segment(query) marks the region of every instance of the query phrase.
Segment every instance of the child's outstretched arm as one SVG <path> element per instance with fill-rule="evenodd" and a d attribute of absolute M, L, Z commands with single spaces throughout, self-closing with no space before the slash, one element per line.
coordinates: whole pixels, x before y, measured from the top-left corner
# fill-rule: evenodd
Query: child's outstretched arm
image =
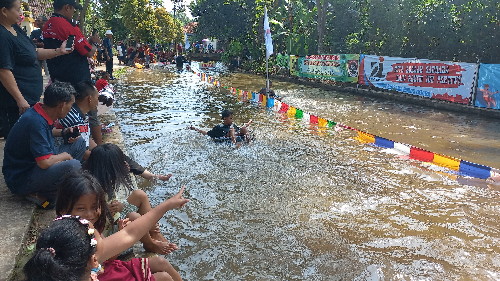
<path fill-rule="evenodd" d="M 127 227 L 110 236 L 105 238 L 98 242 L 96 255 L 99 262 L 101 263 L 127 249 L 142 238 L 157 222 L 167 211 L 184 206 L 189 200 L 182 197 L 185 188 L 184 185 L 177 194 L 166 200 L 156 207 L 142 216 L 127 224 Z"/>
<path fill-rule="evenodd" d="M 193 126 L 188 127 L 189 129 L 194 130 L 204 135 L 207 135 L 207 131 L 202 130 L 197 128 Z"/>
<path fill-rule="evenodd" d="M 251 118 L 247 123 L 242 126 L 242 128 L 247 128 L 249 125 L 250 127 L 250 125 L 253 121 Z"/>

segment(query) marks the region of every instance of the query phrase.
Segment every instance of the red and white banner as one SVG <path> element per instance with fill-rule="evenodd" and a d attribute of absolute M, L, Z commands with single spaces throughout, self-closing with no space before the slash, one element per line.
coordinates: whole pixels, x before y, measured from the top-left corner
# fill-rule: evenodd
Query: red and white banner
<path fill-rule="evenodd" d="M 380 56 L 362 55 L 360 69 L 359 83 L 385 89 L 392 90 L 425 97 L 465 104 L 470 104 L 477 72 L 478 68 L 478 64 L 468 63 L 439 61 L 410 58 L 404 58 Z"/>

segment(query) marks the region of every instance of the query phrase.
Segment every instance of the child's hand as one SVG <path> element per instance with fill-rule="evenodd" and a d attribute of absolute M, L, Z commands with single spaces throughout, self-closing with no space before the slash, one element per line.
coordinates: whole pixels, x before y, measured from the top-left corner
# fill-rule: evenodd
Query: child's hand
<path fill-rule="evenodd" d="M 167 200 L 168 201 L 171 203 L 173 208 L 179 208 L 183 207 L 186 203 L 190 201 L 191 200 L 183 198 L 183 192 L 184 192 L 186 187 L 184 186 L 182 186 L 182 187 L 178 193 L 172 197 Z"/>
<path fill-rule="evenodd" d="M 243 125 L 245 126 L 241 126 L 245 128 L 249 126 L 253 121 L 251 118 L 246 124 Z"/>
<path fill-rule="evenodd" d="M 115 200 L 108 204 L 108 207 L 111 213 L 113 214 L 118 212 L 122 212 L 124 208 L 124 205 L 121 203 Z"/>
<path fill-rule="evenodd" d="M 119 231 L 123 229 L 130 223 L 130 219 L 128 218 L 122 220 L 118 220 L 118 225 Z"/>
<path fill-rule="evenodd" d="M 188 129 L 192 130 L 196 130 L 196 128 L 195 127 L 191 125 L 191 126 L 188 127 Z"/>

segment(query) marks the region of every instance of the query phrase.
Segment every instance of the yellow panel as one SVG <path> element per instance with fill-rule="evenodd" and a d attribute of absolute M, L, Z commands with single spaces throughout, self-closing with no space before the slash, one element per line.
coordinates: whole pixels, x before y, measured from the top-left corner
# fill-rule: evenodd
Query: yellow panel
<path fill-rule="evenodd" d="M 296 115 L 296 108 L 295 108 L 291 106 L 290 106 L 287 112 L 287 115 L 293 117 Z"/>
<path fill-rule="evenodd" d="M 322 118 L 318 118 L 318 126 L 322 127 L 326 127 L 328 125 L 328 121 L 326 119 Z"/>
<path fill-rule="evenodd" d="M 448 168 L 452 170 L 458 171 L 460 166 L 460 160 L 452 157 L 436 154 L 434 156 L 433 163 L 439 166 Z"/>
<path fill-rule="evenodd" d="M 373 135 L 358 131 L 358 136 L 353 139 L 355 139 L 363 143 L 375 143 L 375 136 Z"/>

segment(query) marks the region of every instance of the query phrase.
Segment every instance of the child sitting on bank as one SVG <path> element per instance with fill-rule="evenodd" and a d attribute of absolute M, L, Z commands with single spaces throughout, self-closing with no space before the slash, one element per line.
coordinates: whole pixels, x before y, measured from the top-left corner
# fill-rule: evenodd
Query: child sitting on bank
<path fill-rule="evenodd" d="M 99 92 L 100 92 L 105 88 L 110 85 L 109 83 L 110 77 L 109 73 L 108 73 L 104 71 L 100 71 L 96 73 L 99 79 L 96 81 L 95 85 L 98 91 Z"/>
<path fill-rule="evenodd" d="M 140 281 L 181 280 L 180 274 L 162 257 L 144 258 L 134 258 L 128 262 L 111 259 L 133 245 L 139 238 L 143 237 L 168 210 L 181 207 L 190 200 L 182 198 L 184 187 L 176 195 L 162 203 L 143 216 L 132 222 L 128 222 L 123 229 L 108 237 L 102 237 L 101 232 L 104 227 L 107 211 L 103 191 L 96 180 L 89 173 L 80 172 L 69 175 L 64 179 L 60 187 L 56 211 L 59 217 L 38 238 L 34 254 L 24 267 L 24 271 L 28 281 L 42 280 L 53 281 L 82 280 L 136 280 Z"/>
<path fill-rule="evenodd" d="M 229 110 L 223 110 L 221 114 L 222 124 L 216 125 L 213 129 L 209 131 L 205 131 L 197 128 L 193 126 L 190 126 L 189 129 L 194 130 L 198 132 L 211 137 L 215 142 L 224 143 L 232 143 L 239 147 L 244 142 L 250 141 L 250 136 L 248 128 L 252 121 L 250 120 L 240 128 L 233 123 L 233 112 Z"/>
<path fill-rule="evenodd" d="M 88 170 L 99 182 L 105 192 L 107 197 L 108 207 L 113 217 L 113 222 L 122 219 L 128 218 L 132 221 L 151 210 L 151 205 L 147 194 L 141 190 L 134 190 L 130 176 L 131 166 L 127 163 L 138 164 L 130 160 L 128 161 L 123 152 L 117 145 L 107 143 L 94 148 L 84 165 L 84 169 Z M 167 254 L 177 249 L 176 245 L 168 241 L 160 232 L 157 226 L 150 230 L 149 234 L 144 236 L 140 241 L 142 242 L 145 250 L 160 254 Z M 165 181 L 172 175 L 165 176 L 161 175 L 157 176 L 145 170 L 140 175 L 146 178 L 155 177 Z M 126 192 L 119 192 L 120 187 L 131 193 L 129 194 L 123 194 Z"/>

